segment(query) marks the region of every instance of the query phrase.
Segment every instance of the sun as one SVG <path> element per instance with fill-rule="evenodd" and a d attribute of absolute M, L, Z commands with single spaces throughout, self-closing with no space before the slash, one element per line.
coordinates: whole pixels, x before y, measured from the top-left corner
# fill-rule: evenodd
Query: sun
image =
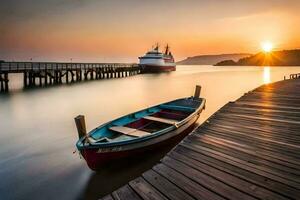
<path fill-rule="evenodd" d="M 264 41 L 261 45 L 262 50 L 267 53 L 271 52 L 273 48 L 273 44 L 271 42 L 267 41 L 265 43 Z"/>

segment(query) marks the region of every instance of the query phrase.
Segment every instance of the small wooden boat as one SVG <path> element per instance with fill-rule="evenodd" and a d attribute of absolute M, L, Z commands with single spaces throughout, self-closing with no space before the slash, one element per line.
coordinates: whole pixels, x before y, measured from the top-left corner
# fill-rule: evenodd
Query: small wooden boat
<path fill-rule="evenodd" d="M 79 140 L 76 144 L 77 148 L 86 161 L 89 167 L 93 170 L 97 170 L 106 162 L 126 157 L 149 150 L 166 143 L 174 138 L 179 136 L 196 122 L 205 106 L 205 98 L 199 98 L 201 87 L 197 86 L 194 96 L 175 100 L 135 112 L 119 118 L 104 124 L 87 133 L 85 127 L 84 116 L 81 115 L 75 118 L 75 120 L 79 136 Z"/>

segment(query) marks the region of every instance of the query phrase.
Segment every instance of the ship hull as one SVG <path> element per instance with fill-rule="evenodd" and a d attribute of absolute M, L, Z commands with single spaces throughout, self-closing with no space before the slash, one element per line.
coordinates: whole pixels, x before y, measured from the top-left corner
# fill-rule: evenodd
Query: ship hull
<path fill-rule="evenodd" d="M 95 171 L 100 170 L 103 165 L 111 162 L 130 157 L 139 155 L 150 151 L 157 150 L 162 147 L 179 141 L 192 131 L 199 116 L 201 111 L 200 111 L 195 115 L 188 122 L 177 129 L 168 133 L 167 134 L 156 139 L 157 141 L 147 141 L 141 144 L 139 144 L 134 148 L 127 149 L 127 148 L 123 146 L 124 150 L 118 151 L 105 150 L 100 148 L 98 149 L 83 149 L 80 151 L 82 155 L 86 161 L 90 169 L 95 170 Z"/>
<path fill-rule="evenodd" d="M 140 65 L 142 69 L 142 72 L 145 73 L 154 73 L 167 72 L 176 71 L 176 65 L 168 65 L 164 66 L 152 65 Z"/>

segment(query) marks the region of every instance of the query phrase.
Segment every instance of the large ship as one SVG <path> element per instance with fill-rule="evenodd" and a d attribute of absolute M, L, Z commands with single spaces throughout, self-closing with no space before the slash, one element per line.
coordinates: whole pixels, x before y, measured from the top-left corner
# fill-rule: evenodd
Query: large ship
<path fill-rule="evenodd" d="M 142 71 L 146 73 L 164 72 L 175 71 L 176 69 L 176 64 L 173 56 L 168 45 L 166 46 L 165 51 L 164 53 L 160 52 L 158 43 L 152 48 L 153 49 L 149 51 L 143 56 L 138 58 L 140 59 L 139 64 L 142 68 Z"/>

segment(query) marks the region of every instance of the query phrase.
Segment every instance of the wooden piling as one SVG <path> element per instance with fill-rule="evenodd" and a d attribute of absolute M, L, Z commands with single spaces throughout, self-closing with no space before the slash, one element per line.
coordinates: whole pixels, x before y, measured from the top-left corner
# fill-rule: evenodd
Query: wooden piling
<path fill-rule="evenodd" d="M 42 84 L 42 75 L 40 71 L 39 76 L 39 85 L 41 88 Z"/>
<path fill-rule="evenodd" d="M 69 71 L 66 71 L 66 83 L 69 83 Z M 72 78 L 73 80 L 73 77 Z"/>
<path fill-rule="evenodd" d="M 26 88 L 28 85 L 28 73 L 29 72 L 25 71 L 23 73 L 23 84 Z"/>
<path fill-rule="evenodd" d="M 8 77 L 8 73 L 4 73 L 4 90 L 6 93 L 9 89 L 8 83 L 9 81 Z"/>
<path fill-rule="evenodd" d="M 200 85 L 196 85 L 194 96 L 194 98 L 199 98 L 200 97 L 201 87 Z"/>
<path fill-rule="evenodd" d="M 1 72 L 0 75 L 0 90 L 1 92 L 4 91 L 4 83 L 3 78 Z"/>
<path fill-rule="evenodd" d="M 86 127 L 85 123 L 85 119 L 84 115 L 78 115 L 78 116 L 74 118 L 76 125 L 78 133 L 79 138 L 81 138 L 87 135 Z"/>
<path fill-rule="evenodd" d="M 48 74 L 46 70 L 45 70 L 44 83 L 46 87 L 48 84 Z"/>

